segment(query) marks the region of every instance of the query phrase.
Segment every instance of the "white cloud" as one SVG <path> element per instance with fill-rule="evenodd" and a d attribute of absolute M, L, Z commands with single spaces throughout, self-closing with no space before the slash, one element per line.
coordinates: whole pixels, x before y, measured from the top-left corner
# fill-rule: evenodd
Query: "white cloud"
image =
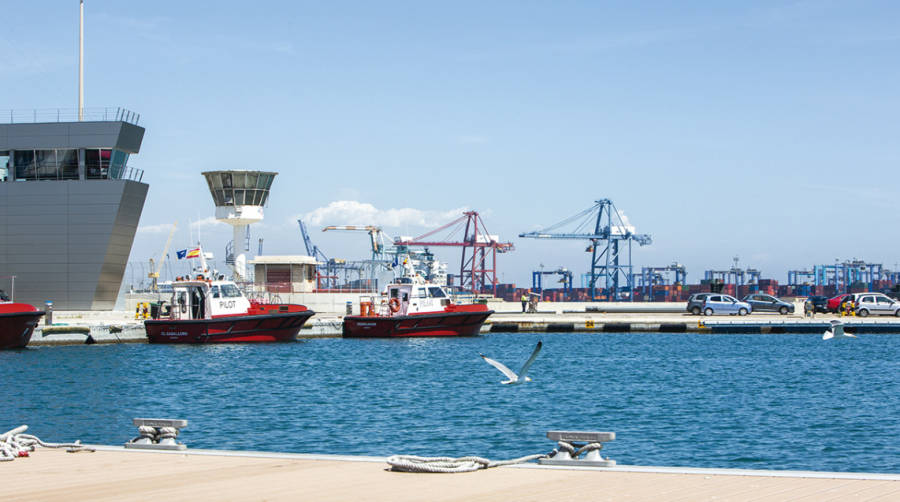
<path fill-rule="evenodd" d="M 387 227 L 420 227 L 424 228 L 440 226 L 460 216 L 467 208 L 463 207 L 444 211 L 423 210 L 411 208 L 400 208 L 380 209 L 371 204 L 348 200 L 330 202 L 327 206 L 318 208 L 306 214 L 298 215 L 306 223 L 312 225 L 375 225 Z"/>
<path fill-rule="evenodd" d="M 137 230 L 138 234 L 150 235 L 155 234 L 167 234 L 171 229 L 173 225 L 172 223 L 163 223 L 161 224 L 155 224 L 139 226 Z M 191 229 L 195 231 L 198 229 L 205 229 L 227 225 L 217 220 L 212 216 L 211 216 L 194 221 L 190 222 Z M 179 228 L 183 228 L 183 226 L 179 224 Z"/>
<path fill-rule="evenodd" d="M 636 232 L 635 228 L 630 222 L 628 218 L 625 213 L 617 208 L 618 215 L 621 220 L 622 225 L 617 225 L 614 219 L 610 232 L 613 235 L 623 235 Z"/>
<path fill-rule="evenodd" d="M 139 234 L 160 234 L 169 232 L 171 230 L 172 224 L 156 224 L 154 225 L 147 225 L 138 227 L 137 232 Z"/>
<path fill-rule="evenodd" d="M 193 221 L 191 222 L 191 226 L 196 229 L 197 228 L 208 228 L 218 226 L 223 226 L 228 225 L 221 222 L 212 216 L 208 216 L 199 220 Z"/>

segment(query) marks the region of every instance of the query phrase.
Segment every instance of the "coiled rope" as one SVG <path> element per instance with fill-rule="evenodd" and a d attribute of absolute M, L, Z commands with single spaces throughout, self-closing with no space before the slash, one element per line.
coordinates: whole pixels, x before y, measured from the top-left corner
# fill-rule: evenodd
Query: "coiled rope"
<path fill-rule="evenodd" d="M 170 444 L 174 444 L 174 440 L 178 434 L 178 429 L 174 427 L 157 427 L 145 425 L 138 426 L 139 436 L 132 439 L 129 443 L 144 444 L 166 443 Z"/>
<path fill-rule="evenodd" d="M 568 442 L 562 441 L 558 441 L 558 449 L 553 452 L 554 454 L 560 451 L 566 451 L 574 459 L 583 453 L 602 449 L 603 447 L 602 443 L 588 443 L 576 449 L 574 445 Z"/>
<path fill-rule="evenodd" d="M 81 445 L 80 440 L 73 443 L 47 443 L 32 435 L 23 433 L 29 428 L 26 424 L 8 431 L 0 435 L 0 461 L 11 461 L 18 457 L 27 457 L 29 453 L 34 451 L 37 446 L 48 448 L 67 448 L 67 452 L 73 453 L 83 451 L 88 451 L 92 452 L 96 450 Z"/>
<path fill-rule="evenodd" d="M 546 454 L 535 454 L 514 459 L 501 461 L 492 461 L 483 457 L 471 456 L 455 458 L 451 457 L 422 457 L 411 455 L 395 455 L 388 458 L 387 463 L 391 466 L 391 470 L 396 471 L 422 473 L 449 473 L 470 472 L 495 467 L 522 463 L 546 457 Z"/>

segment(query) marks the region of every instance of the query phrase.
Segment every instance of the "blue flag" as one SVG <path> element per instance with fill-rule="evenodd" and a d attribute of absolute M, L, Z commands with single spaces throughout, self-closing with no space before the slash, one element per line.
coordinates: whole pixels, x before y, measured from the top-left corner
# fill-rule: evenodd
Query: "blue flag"
<path fill-rule="evenodd" d="M 184 250 L 180 250 L 176 251 L 177 259 L 184 259 L 186 256 L 188 250 L 186 249 Z"/>

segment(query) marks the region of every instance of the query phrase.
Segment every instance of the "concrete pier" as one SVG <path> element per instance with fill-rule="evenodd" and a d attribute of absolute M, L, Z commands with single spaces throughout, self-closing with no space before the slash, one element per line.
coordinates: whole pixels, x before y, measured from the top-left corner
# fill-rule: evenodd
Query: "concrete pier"
<path fill-rule="evenodd" d="M 771 471 L 624 466 L 609 468 L 546 467 L 530 463 L 460 474 L 417 474 L 390 472 L 384 458 L 325 456 L 204 450 L 177 452 L 142 452 L 114 447 L 101 447 L 95 452 L 67 453 L 60 450 L 39 449 L 29 457 L 0 464 L 3 479 L 9 481 L 3 500 L 30 501 L 108 500 L 113 501 L 249 500 L 382 501 L 485 501 L 508 500 L 531 501 L 656 501 L 665 500 L 796 501 L 822 501 L 835 500 L 876 501 L 900 500 L 900 475 L 886 474 Z"/>
<path fill-rule="evenodd" d="M 544 332 L 551 333 L 579 332 L 594 333 L 701 333 L 709 334 L 730 333 L 755 334 L 822 334 L 829 328 L 829 320 L 838 319 L 845 323 L 847 332 L 857 334 L 900 334 L 900 319 L 891 316 L 862 318 L 820 314 L 811 319 L 798 314 L 786 315 L 759 313 L 742 316 L 697 316 L 682 312 L 662 312 L 643 307 L 638 312 L 623 312 L 622 304 L 613 308 L 603 308 L 594 303 L 566 304 L 564 308 L 557 304 L 545 303 L 538 313 L 522 313 L 506 308 L 493 314 L 482 328 L 482 333 Z M 36 329 L 29 346 L 83 344 L 89 338 L 96 343 L 143 343 L 147 341 L 142 320 L 135 320 L 133 312 L 117 311 L 103 312 L 90 311 L 86 312 L 54 312 L 53 325 L 48 327 L 43 321 Z M 316 338 L 341 337 L 343 315 L 318 311 L 299 333 L 298 338 Z M 580 305 L 580 310 L 568 310 L 574 305 Z"/>

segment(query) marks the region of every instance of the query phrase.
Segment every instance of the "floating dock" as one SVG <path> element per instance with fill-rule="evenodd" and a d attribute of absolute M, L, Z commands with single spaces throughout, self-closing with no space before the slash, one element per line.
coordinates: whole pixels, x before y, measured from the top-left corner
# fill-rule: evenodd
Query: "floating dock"
<path fill-rule="evenodd" d="M 208 450 L 188 450 L 184 452 L 148 452 L 112 447 L 97 447 L 98 451 L 74 453 L 40 448 L 29 456 L 0 464 L 0 472 L 10 484 L 4 493 L 4 501 L 48 501 L 239 500 L 392 501 L 549 501 L 619 500 L 636 501 L 682 500 L 777 501 L 824 501 L 833 500 L 880 501 L 900 500 L 900 474 L 878 474 L 619 466 L 611 468 L 574 468 L 525 464 L 457 474 L 417 474 L 390 472 L 385 458 L 332 456 Z"/>

